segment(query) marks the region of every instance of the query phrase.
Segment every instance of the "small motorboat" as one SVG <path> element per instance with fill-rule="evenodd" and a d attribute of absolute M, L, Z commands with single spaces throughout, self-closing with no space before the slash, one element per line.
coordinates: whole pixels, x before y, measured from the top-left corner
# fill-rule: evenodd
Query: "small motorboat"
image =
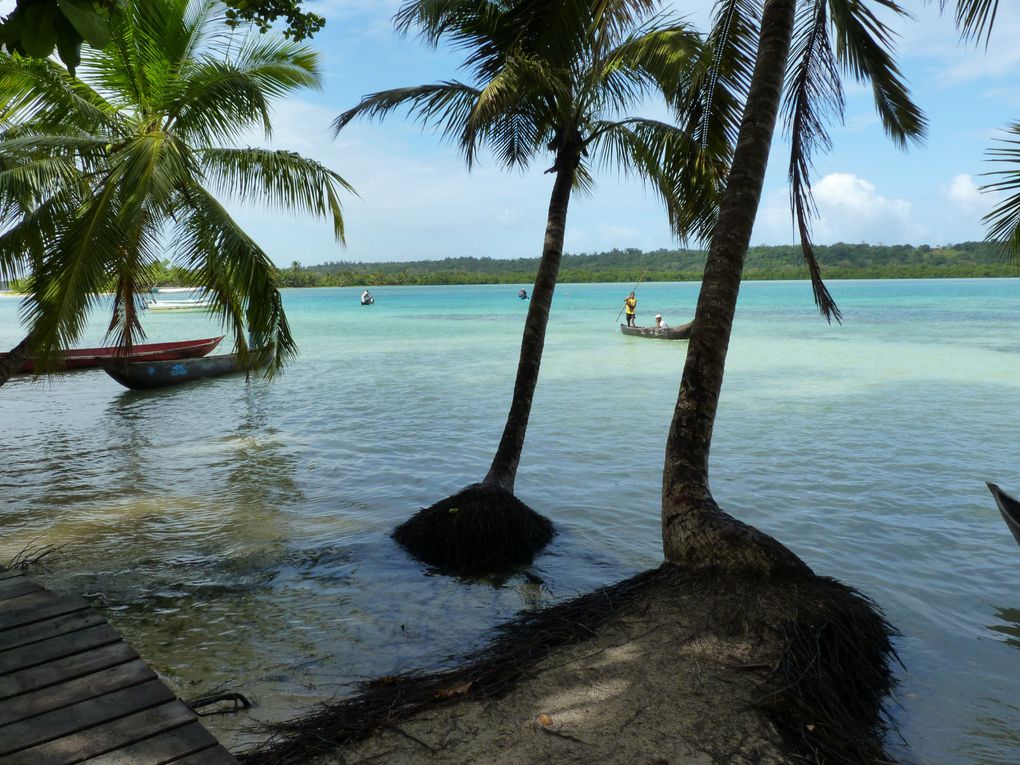
<path fill-rule="evenodd" d="M 685 324 L 674 327 L 661 328 L 655 327 L 645 327 L 629 326 L 625 324 L 620 325 L 621 332 L 626 335 L 663 339 L 676 340 L 689 339 L 693 328 L 693 321 Z"/>
<path fill-rule="evenodd" d="M 1003 491 L 998 485 L 986 481 L 986 483 L 995 500 L 999 510 L 1005 522 L 1018 544 L 1020 544 L 1020 501 Z"/>
<path fill-rule="evenodd" d="M 255 368 L 257 364 L 241 365 L 237 353 L 200 358 L 158 361 L 127 362 L 121 359 L 101 359 L 99 363 L 107 374 L 126 387 L 136 390 L 145 390 L 173 386 L 196 380 L 222 376 L 239 372 L 245 372 Z M 249 360 L 255 362 L 255 353 L 249 353 Z"/>
<path fill-rule="evenodd" d="M 519 299 L 523 300 L 527 300 L 528 299 L 528 295 L 527 290 L 523 288 L 519 290 L 518 295 Z"/>
<path fill-rule="evenodd" d="M 152 300 L 147 303 L 145 307 L 151 311 L 202 311 L 207 310 L 213 307 L 211 300 L 207 298 L 199 299 L 171 300 Z"/>
<path fill-rule="evenodd" d="M 374 296 L 367 290 L 361 294 L 361 303 L 362 306 L 370 305 L 374 304 Z"/>
<path fill-rule="evenodd" d="M 133 345 L 130 354 L 124 355 L 124 349 L 114 346 L 63 350 L 63 370 L 93 368 L 99 366 L 99 358 L 120 358 L 127 361 L 158 361 L 201 357 L 210 353 L 222 341 L 223 335 L 213 338 Z M 36 368 L 36 360 L 32 358 L 26 360 L 18 371 L 22 373 L 33 373 Z M 0 358 L 5 357 L 7 353 L 0 353 Z"/>
<path fill-rule="evenodd" d="M 157 287 L 152 290 L 154 293 L 165 294 L 199 294 L 204 293 L 206 287 L 200 286 L 196 287 Z"/>

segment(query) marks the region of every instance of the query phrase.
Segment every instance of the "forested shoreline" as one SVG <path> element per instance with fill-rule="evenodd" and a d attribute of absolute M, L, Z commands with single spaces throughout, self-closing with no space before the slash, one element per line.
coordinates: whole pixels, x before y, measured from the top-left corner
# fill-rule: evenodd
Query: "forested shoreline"
<path fill-rule="evenodd" d="M 872 278 L 927 278 L 1014 277 L 1020 275 L 1020 269 L 1005 258 L 997 244 L 984 242 L 966 242 L 943 247 L 902 245 L 835 244 L 816 248 L 825 279 Z M 439 260 L 370 263 L 333 262 L 303 267 L 296 263 L 279 271 L 280 286 L 294 287 L 471 284 L 513 284 L 533 282 L 539 258 L 497 259 L 485 257 L 458 257 Z M 594 253 L 564 254 L 559 281 L 579 283 L 655 281 L 696 281 L 701 279 L 706 253 L 701 250 L 656 250 L 648 252 L 632 248 Z M 744 279 L 761 280 L 805 279 L 808 275 L 799 246 L 759 246 L 750 248 L 744 271 Z"/>
<path fill-rule="evenodd" d="M 1020 266 L 1008 261 L 997 243 L 966 242 L 940 247 L 925 245 L 878 245 L 841 243 L 816 247 L 824 279 L 984 278 L 1020 276 Z M 539 258 L 498 259 L 486 257 L 459 257 L 436 260 L 367 263 L 339 261 L 310 266 L 293 265 L 275 271 L 280 287 L 324 287 L 477 284 L 531 284 L 534 280 Z M 700 281 L 706 254 L 703 250 L 660 249 L 647 252 L 632 248 L 594 253 L 564 254 L 559 281 L 573 283 L 683 281 Z M 807 279 L 808 275 L 799 246 L 785 246 L 757 246 L 749 249 L 743 277 L 750 280 Z M 155 266 L 152 282 L 159 286 L 190 284 L 187 273 L 165 261 Z M 24 286 L 16 282 L 9 285 L 16 290 Z"/>

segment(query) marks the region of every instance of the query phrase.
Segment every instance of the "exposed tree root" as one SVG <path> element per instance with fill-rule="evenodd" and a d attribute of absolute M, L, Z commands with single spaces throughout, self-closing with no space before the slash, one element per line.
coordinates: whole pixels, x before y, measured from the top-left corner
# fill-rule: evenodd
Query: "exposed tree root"
<path fill-rule="evenodd" d="M 415 558 L 449 573 L 467 575 L 499 573 L 511 568 L 529 564 L 537 553 L 551 541 L 554 531 L 551 521 L 532 510 L 510 492 L 496 486 L 481 483 L 471 485 L 454 495 L 421 510 L 394 530 L 393 538 Z"/>
<path fill-rule="evenodd" d="M 669 598 L 681 603 L 696 638 L 718 638 L 751 646 L 752 661 L 730 669 L 747 677 L 753 688 L 754 707 L 779 733 L 790 761 L 854 764 L 890 762 L 882 744 L 887 725 L 881 705 L 892 684 L 889 662 L 894 655 L 890 642 L 892 630 L 870 600 L 834 580 L 817 577 L 764 581 L 685 571 L 666 563 L 659 568 L 548 609 L 527 612 L 497 629 L 494 641 L 453 670 L 386 677 L 365 684 L 358 696 L 325 705 L 302 719 L 271 726 L 272 736 L 265 744 L 240 756 L 243 763 L 267 765 L 305 762 L 317 756 L 337 752 L 378 732 L 390 730 L 422 712 L 468 700 L 487 702 L 508 696 L 524 680 L 538 676 L 537 665 L 559 647 L 586 642 L 612 619 L 647 611 L 641 618 L 654 620 L 656 599 Z"/>

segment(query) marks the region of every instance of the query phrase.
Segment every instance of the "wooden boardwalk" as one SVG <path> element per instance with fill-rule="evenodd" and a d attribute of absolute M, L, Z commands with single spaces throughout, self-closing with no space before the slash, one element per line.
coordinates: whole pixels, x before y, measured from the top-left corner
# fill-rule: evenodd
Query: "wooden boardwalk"
<path fill-rule="evenodd" d="M 83 598 L 58 596 L 23 576 L 20 571 L 0 569 L 0 765 L 164 765 L 218 765 L 237 762 L 199 722 L 197 716 L 168 689 L 102 617 Z"/>

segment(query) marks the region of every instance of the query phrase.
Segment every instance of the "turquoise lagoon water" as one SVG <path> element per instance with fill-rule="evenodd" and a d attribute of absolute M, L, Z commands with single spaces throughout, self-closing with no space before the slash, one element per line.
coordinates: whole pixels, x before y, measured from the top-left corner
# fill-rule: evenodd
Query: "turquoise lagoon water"
<path fill-rule="evenodd" d="M 422 569 L 391 542 L 387 532 L 414 511 L 483 476 L 504 424 L 526 305 L 515 297 L 519 286 L 378 288 L 374 307 L 360 307 L 357 289 L 288 290 L 284 299 L 302 355 L 274 382 L 220 379 L 155 393 L 126 392 L 101 372 L 79 372 L 49 381 L 16 380 L 0 390 L 4 439 L 0 475 L 0 562 L 30 543 L 64 545 L 39 576 L 54 589 L 85 592 L 183 697 L 224 684 L 258 696 L 257 720 L 287 717 L 372 676 L 447 664 L 484 641 L 488 628 L 523 608 L 553 603 L 659 563 L 659 493 L 663 448 L 687 345 L 620 336 L 614 318 L 630 285 L 565 285 L 557 290 L 542 374 L 518 481 L 519 496 L 556 521 L 560 533 L 530 572 L 499 584 L 457 581 Z M 819 572 L 837 577 L 875 598 L 902 633 L 897 645 L 905 666 L 892 708 L 902 733 L 901 757 L 917 763 L 1020 763 L 1020 552 L 998 515 L 984 480 L 1020 491 L 1020 280 L 838 281 L 830 285 L 846 316 L 844 326 L 828 325 L 815 313 L 807 283 L 746 283 L 742 292 L 712 454 L 712 487 L 724 508 L 783 540 Z M 697 284 L 644 284 L 638 289 L 640 323 L 661 311 L 674 324 L 691 318 Z M 205 337 L 216 329 L 203 315 L 147 315 L 145 325 L 151 340 Z M 20 340 L 16 299 L 0 299 L 0 346 Z M 244 741 L 247 718 L 209 718 L 230 745 Z M 82 344 L 101 340 L 101 315 Z"/>

